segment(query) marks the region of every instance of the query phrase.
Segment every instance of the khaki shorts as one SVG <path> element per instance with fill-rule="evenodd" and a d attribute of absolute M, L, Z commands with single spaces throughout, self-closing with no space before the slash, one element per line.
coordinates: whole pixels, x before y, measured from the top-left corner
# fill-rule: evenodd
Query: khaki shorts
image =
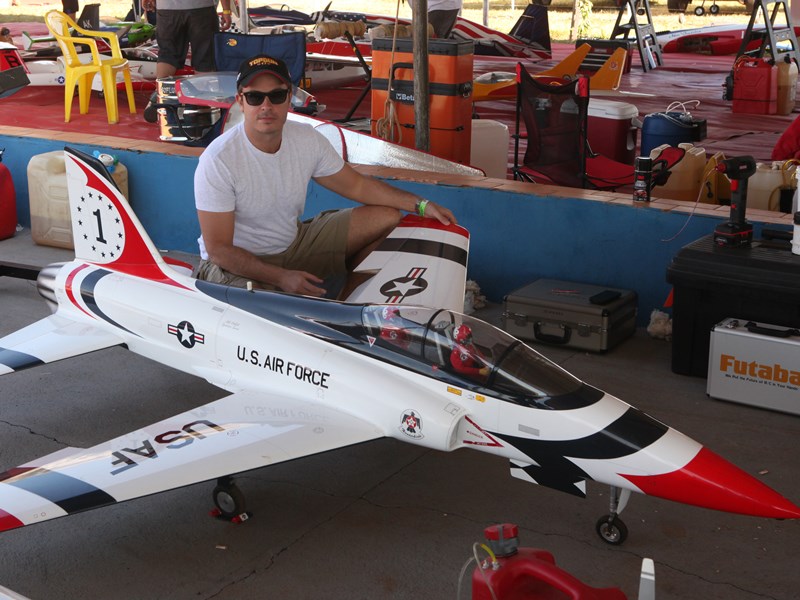
<path fill-rule="evenodd" d="M 324 211 L 310 220 L 298 222 L 298 232 L 294 241 L 284 252 L 274 255 L 263 255 L 257 256 L 261 261 L 287 269 L 307 271 L 323 279 L 327 277 L 346 273 L 346 245 L 352 209 Z M 245 287 L 250 280 L 225 270 L 208 260 L 201 260 L 197 270 L 196 277 L 203 280 L 238 287 Z M 256 283 L 255 287 L 272 290 L 278 289 L 270 284 Z"/>

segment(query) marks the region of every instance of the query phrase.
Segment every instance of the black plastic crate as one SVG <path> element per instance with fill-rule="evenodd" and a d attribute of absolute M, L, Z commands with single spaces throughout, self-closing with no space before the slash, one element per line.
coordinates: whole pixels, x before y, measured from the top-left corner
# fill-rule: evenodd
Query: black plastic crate
<path fill-rule="evenodd" d="M 755 240 L 750 247 L 733 248 L 717 246 L 710 234 L 682 248 L 667 267 L 667 281 L 673 285 L 672 371 L 681 374 L 706 377 L 707 373 L 711 331 L 716 324 L 726 318 L 759 321 L 787 327 L 800 327 L 800 256 L 795 256 L 788 250 L 767 247 Z"/>

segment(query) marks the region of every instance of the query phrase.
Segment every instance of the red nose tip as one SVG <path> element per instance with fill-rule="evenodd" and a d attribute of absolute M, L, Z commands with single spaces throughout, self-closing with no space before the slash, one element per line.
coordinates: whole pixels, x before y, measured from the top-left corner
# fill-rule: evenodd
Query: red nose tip
<path fill-rule="evenodd" d="M 683 468 L 667 474 L 651 476 L 622 475 L 647 494 L 698 506 L 734 513 L 763 517 L 785 519 L 800 518 L 800 508 L 774 490 L 706 448 L 702 448 L 694 458 Z"/>

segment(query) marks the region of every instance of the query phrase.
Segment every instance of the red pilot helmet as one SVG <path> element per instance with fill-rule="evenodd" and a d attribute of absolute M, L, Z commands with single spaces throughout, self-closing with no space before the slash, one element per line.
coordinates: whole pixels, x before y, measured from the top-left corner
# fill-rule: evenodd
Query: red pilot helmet
<path fill-rule="evenodd" d="M 455 341 L 461 344 L 466 344 L 472 341 L 472 330 L 468 325 L 462 324 L 455 328 L 454 337 Z"/>
<path fill-rule="evenodd" d="M 384 320 L 391 320 L 395 319 L 399 317 L 399 310 L 395 307 L 391 307 L 387 306 L 382 309 L 381 315 Z"/>

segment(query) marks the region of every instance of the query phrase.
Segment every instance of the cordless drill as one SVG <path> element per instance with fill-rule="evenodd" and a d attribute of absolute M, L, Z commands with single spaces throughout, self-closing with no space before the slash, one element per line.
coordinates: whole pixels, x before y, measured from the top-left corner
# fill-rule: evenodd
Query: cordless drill
<path fill-rule="evenodd" d="M 728 221 L 717 226 L 714 232 L 714 241 L 717 245 L 731 247 L 747 246 L 752 242 L 753 228 L 751 224 L 746 221 L 747 188 L 748 178 L 756 172 L 756 164 L 753 156 L 742 156 L 721 160 L 716 167 L 717 171 L 725 174 L 731 182 L 731 190 L 730 217 Z"/>

